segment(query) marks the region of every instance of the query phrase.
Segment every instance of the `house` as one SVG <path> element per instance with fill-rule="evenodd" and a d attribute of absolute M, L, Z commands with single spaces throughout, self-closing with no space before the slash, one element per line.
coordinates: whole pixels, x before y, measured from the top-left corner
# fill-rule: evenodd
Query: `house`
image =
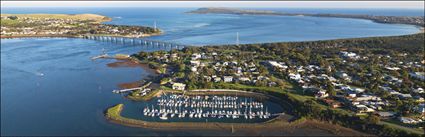
<path fill-rule="evenodd" d="M 363 93 L 365 90 L 366 89 L 360 88 L 353 88 L 352 90 L 357 93 Z"/>
<path fill-rule="evenodd" d="M 356 98 L 355 100 L 360 102 L 361 101 L 367 101 L 371 100 L 378 101 L 383 100 L 379 97 L 374 95 L 367 95 L 365 94 L 361 96 Z"/>
<path fill-rule="evenodd" d="M 223 81 L 226 82 L 232 82 L 233 81 L 233 77 L 231 76 L 223 76 Z"/>
<path fill-rule="evenodd" d="M 393 112 L 378 112 L 377 115 L 382 118 L 384 119 L 391 118 L 395 116 L 395 113 Z"/>
<path fill-rule="evenodd" d="M 416 72 L 412 73 L 409 73 L 410 76 L 414 78 L 418 79 L 422 81 L 425 81 L 425 72 Z"/>
<path fill-rule="evenodd" d="M 348 92 L 346 93 L 348 97 L 354 98 L 358 95 L 356 93 L 352 92 Z"/>
<path fill-rule="evenodd" d="M 192 54 L 191 59 L 194 60 L 200 59 L 202 57 L 201 54 L 197 53 L 193 53 L 195 54 Z"/>
<path fill-rule="evenodd" d="M 289 75 L 290 79 L 295 80 L 296 81 L 301 79 L 301 75 L 300 74 L 296 74 L 290 73 Z"/>
<path fill-rule="evenodd" d="M 355 53 L 351 52 L 341 51 L 340 53 L 342 57 L 349 58 L 359 58 L 359 56 Z"/>
<path fill-rule="evenodd" d="M 358 104 L 360 105 L 355 105 L 355 109 L 357 113 L 362 113 L 373 112 L 376 111 L 372 109 L 367 107 L 368 106 L 364 105 Z"/>
<path fill-rule="evenodd" d="M 275 82 L 269 82 L 268 85 L 270 87 L 276 86 L 278 84 Z"/>
<path fill-rule="evenodd" d="M 424 93 L 425 92 L 423 88 L 416 88 L 418 89 L 414 89 L 413 92 L 418 93 Z"/>
<path fill-rule="evenodd" d="M 191 71 L 194 72 L 198 71 L 197 70 L 197 67 L 193 67 L 195 66 L 191 67 Z"/>
<path fill-rule="evenodd" d="M 398 97 L 402 99 L 405 99 L 412 98 L 412 95 L 410 94 L 398 94 Z"/>
<path fill-rule="evenodd" d="M 175 83 L 172 85 L 172 89 L 177 90 L 185 90 L 186 84 L 180 83 Z"/>
<path fill-rule="evenodd" d="M 214 80 L 214 82 L 220 82 L 221 80 L 221 78 L 219 77 L 215 77 Z"/>
<path fill-rule="evenodd" d="M 211 77 L 209 76 L 203 76 L 204 79 L 208 82 L 212 81 L 211 80 Z"/>
<path fill-rule="evenodd" d="M 241 77 L 240 76 L 239 81 L 250 81 L 250 79 L 246 77 Z"/>
<path fill-rule="evenodd" d="M 347 73 L 346 73 L 339 71 L 338 72 L 337 71 L 335 75 L 337 75 L 335 76 L 341 79 L 348 80 L 350 80 L 350 78 Z"/>
<path fill-rule="evenodd" d="M 407 117 L 399 117 L 400 122 L 407 124 L 415 124 L 419 121 L 417 121 L 411 118 Z"/>
<path fill-rule="evenodd" d="M 200 61 L 192 61 L 194 60 L 190 61 L 191 65 L 194 66 L 199 66 L 200 65 Z"/>
<path fill-rule="evenodd" d="M 342 106 L 342 103 L 339 102 L 332 99 L 324 99 L 323 101 L 327 104 L 329 104 L 327 105 L 333 108 L 338 108 Z"/>
<path fill-rule="evenodd" d="M 275 61 L 268 61 L 269 64 L 274 67 L 281 69 L 286 69 L 289 67 L 285 65 L 282 65 L 282 63 L 279 63 Z"/>
<path fill-rule="evenodd" d="M 178 58 L 178 57 L 177 53 L 173 53 L 172 55 L 171 53 L 171 58 L 174 59 Z"/>
<path fill-rule="evenodd" d="M 315 93 L 315 97 L 318 98 L 324 98 L 329 96 L 328 92 L 327 94 L 326 91 L 322 90 L 319 90 L 319 91 Z"/>
<path fill-rule="evenodd" d="M 418 95 L 419 96 L 415 96 L 412 98 L 416 100 L 414 101 L 420 102 L 424 102 L 425 101 L 424 98 Z"/>
<path fill-rule="evenodd" d="M 397 67 L 392 67 L 386 66 L 388 67 L 384 67 L 388 70 L 390 70 L 397 71 L 401 69 Z"/>

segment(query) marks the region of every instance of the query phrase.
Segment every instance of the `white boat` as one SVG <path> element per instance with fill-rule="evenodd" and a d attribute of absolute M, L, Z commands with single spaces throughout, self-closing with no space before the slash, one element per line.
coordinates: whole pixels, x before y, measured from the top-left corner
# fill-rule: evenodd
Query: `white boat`
<path fill-rule="evenodd" d="M 164 113 L 160 118 L 162 120 L 167 120 L 168 119 L 167 114 L 168 113 Z"/>

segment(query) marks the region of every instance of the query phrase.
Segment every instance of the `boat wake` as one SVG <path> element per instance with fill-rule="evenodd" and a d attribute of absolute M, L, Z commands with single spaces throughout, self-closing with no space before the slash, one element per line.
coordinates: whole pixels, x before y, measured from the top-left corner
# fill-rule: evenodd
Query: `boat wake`
<path fill-rule="evenodd" d="M 200 23 L 193 25 L 194 28 L 198 28 L 207 26 L 211 25 L 208 23 Z"/>

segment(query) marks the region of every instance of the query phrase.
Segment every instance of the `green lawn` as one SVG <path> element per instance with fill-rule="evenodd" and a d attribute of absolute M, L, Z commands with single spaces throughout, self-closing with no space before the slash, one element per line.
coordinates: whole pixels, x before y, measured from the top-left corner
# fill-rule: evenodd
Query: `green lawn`
<path fill-rule="evenodd" d="M 293 89 L 292 85 L 291 85 L 288 83 L 285 89 L 283 89 L 279 87 L 260 87 L 247 85 L 230 83 L 219 83 L 220 85 L 231 88 L 232 89 L 249 90 L 257 90 L 266 92 L 270 92 L 285 93 L 289 96 L 294 98 L 298 100 L 304 101 L 308 99 L 312 99 L 315 97 L 310 96 L 306 96 L 298 94 L 299 93 L 294 94 L 293 91 L 297 91 Z"/>
<path fill-rule="evenodd" d="M 142 91 L 138 90 L 136 91 L 135 91 L 127 95 L 127 99 L 128 98 L 134 101 L 145 101 L 150 99 L 160 91 L 158 90 L 154 90 L 144 96 L 139 96 L 138 94 Z"/>

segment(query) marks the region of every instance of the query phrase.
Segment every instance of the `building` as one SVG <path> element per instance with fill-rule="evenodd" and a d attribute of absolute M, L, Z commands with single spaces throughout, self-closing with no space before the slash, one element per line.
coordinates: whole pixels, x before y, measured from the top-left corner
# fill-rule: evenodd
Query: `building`
<path fill-rule="evenodd" d="M 422 81 L 425 81 L 425 72 L 416 72 L 412 73 L 409 73 L 410 76 L 414 78 L 418 79 Z"/>
<path fill-rule="evenodd" d="M 194 66 L 199 66 L 200 65 L 200 61 L 195 61 L 194 60 L 190 61 L 191 65 Z"/>
<path fill-rule="evenodd" d="M 329 96 L 328 92 L 327 94 L 326 91 L 322 90 L 319 90 L 319 91 L 315 93 L 315 97 L 318 98 L 324 98 Z"/>
<path fill-rule="evenodd" d="M 407 124 L 416 124 L 417 122 L 417 121 L 411 118 L 407 117 L 399 117 L 400 122 Z"/>
<path fill-rule="evenodd" d="M 232 82 L 233 81 L 233 77 L 231 76 L 224 76 L 223 79 L 224 82 Z"/>
<path fill-rule="evenodd" d="M 289 66 L 283 65 L 282 64 L 275 61 L 268 61 L 268 62 L 271 66 L 276 67 L 282 69 L 287 69 L 288 67 Z"/>
<path fill-rule="evenodd" d="M 177 90 L 185 90 L 186 84 L 180 83 L 175 83 L 172 85 L 172 89 Z"/>
<path fill-rule="evenodd" d="M 425 104 L 419 104 L 417 110 L 422 116 L 425 116 Z"/>
<path fill-rule="evenodd" d="M 360 105 L 355 105 L 355 109 L 357 113 L 363 113 L 374 112 L 374 110 L 370 108 L 367 107 L 367 106 L 359 104 Z"/>
<path fill-rule="evenodd" d="M 393 112 L 378 112 L 377 115 L 382 118 L 386 119 L 389 118 L 394 117 L 395 113 Z"/>

